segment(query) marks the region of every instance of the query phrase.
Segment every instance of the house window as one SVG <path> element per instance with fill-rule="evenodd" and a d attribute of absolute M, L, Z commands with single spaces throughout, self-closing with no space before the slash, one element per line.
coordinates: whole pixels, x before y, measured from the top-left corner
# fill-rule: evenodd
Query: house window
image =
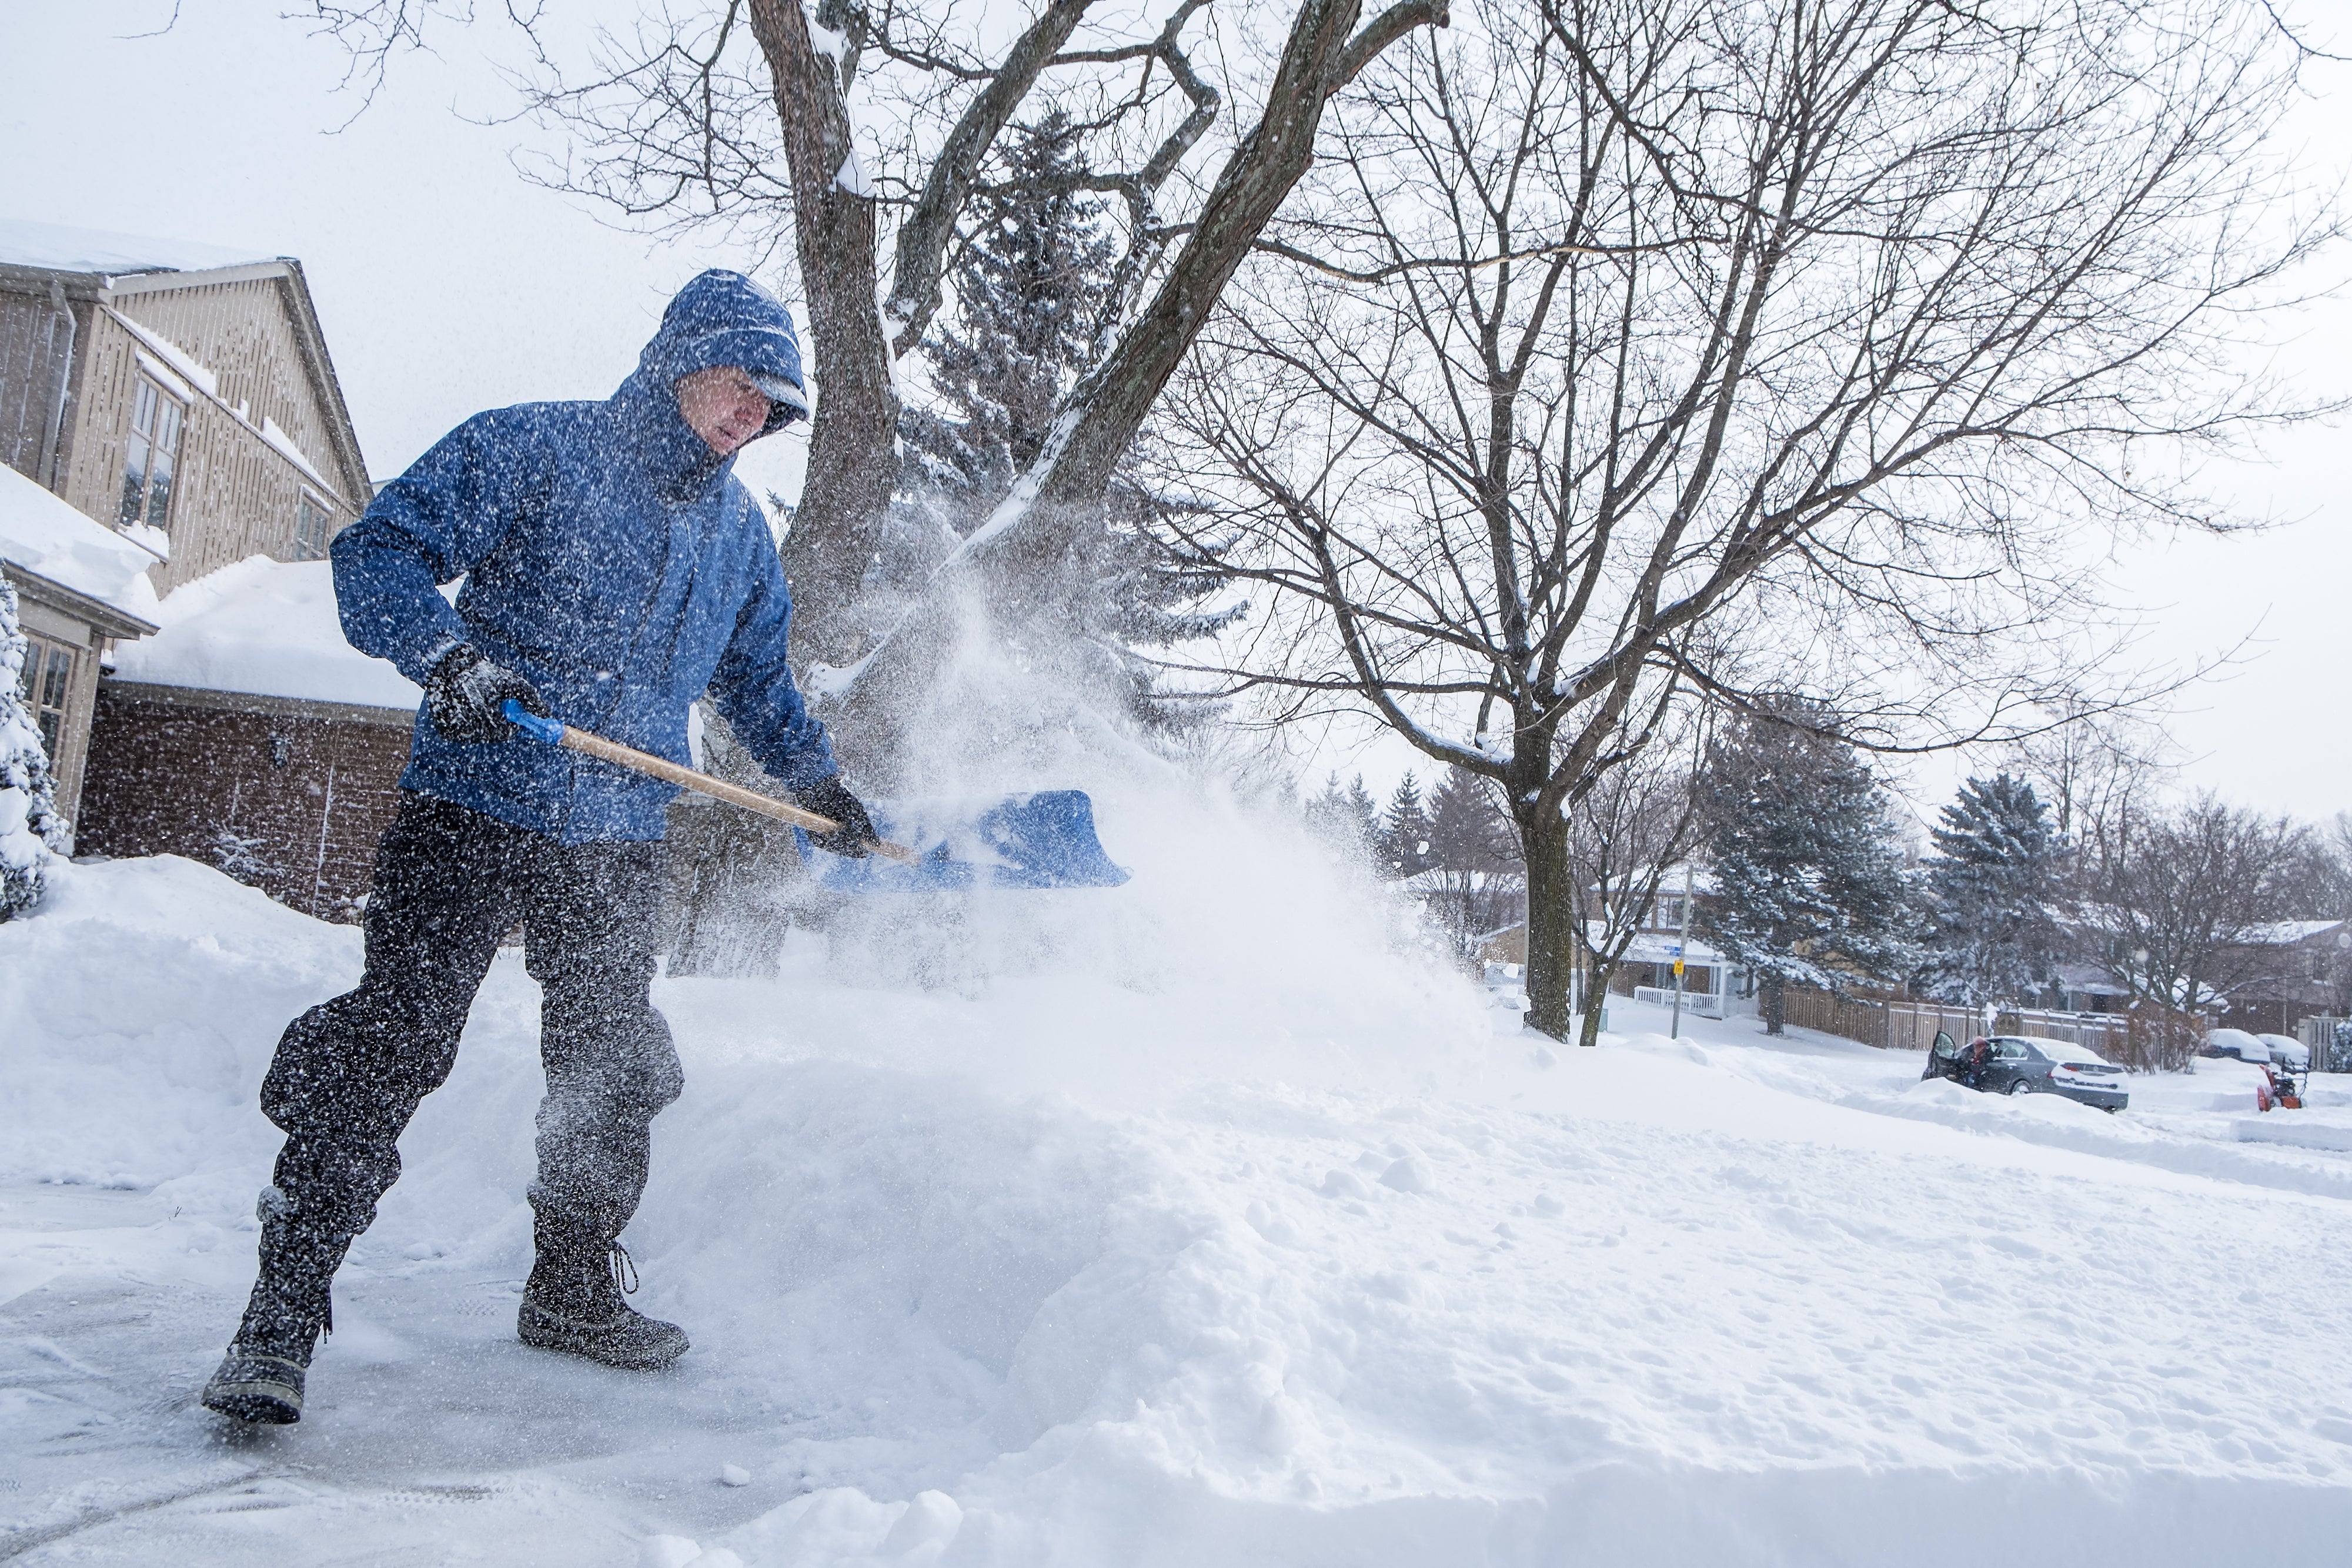
<path fill-rule="evenodd" d="M 294 559 L 299 561 L 317 560 L 325 558 L 330 513 L 323 503 L 306 491 L 300 494 L 294 545 Z"/>
<path fill-rule="evenodd" d="M 67 646 L 27 635 L 26 654 L 19 679 L 23 700 L 35 717 L 47 756 L 54 765 L 59 758 L 67 709 L 75 665 L 75 652 Z"/>
<path fill-rule="evenodd" d="M 179 443 L 184 411 L 183 405 L 150 379 L 142 376 L 137 382 L 131 431 L 125 443 L 122 492 L 118 521 L 123 527 L 143 524 L 166 530 Z"/>

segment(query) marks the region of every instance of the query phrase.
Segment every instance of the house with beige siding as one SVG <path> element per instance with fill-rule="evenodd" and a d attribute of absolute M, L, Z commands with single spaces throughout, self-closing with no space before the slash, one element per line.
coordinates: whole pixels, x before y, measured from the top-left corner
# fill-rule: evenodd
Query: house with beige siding
<path fill-rule="evenodd" d="M 279 865 L 265 883 L 298 905 L 327 911 L 342 897 L 351 844 L 368 842 L 396 775 L 415 699 L 405 683 L 349 701 L 316 700 L 295 674 L 209 681 L 201 660 L 161 679 L 100 681 L 131 640 L 191 619 L 158 603 L 256 557 L 284 563 L 323 561 L 329 539 L 361 515 L 373 494 L 299 261 L 0 218 L 0 568 L 17 587 L 35 653 L 26 677 L 79 849 L 109 853 L 185 852 L 236 866 Z M 322 564 L 302 580 L 332 627 L 331 598 Z"/>
<path fill-rule="evenodd" d="M 289 257 L 236 259 L 236 252 L 0 219 L 0 458 L 96 520 L 133 535 L 168 559 L 151 574 L 159 595 L 253 554 L 289 561 L 322 558 L 327 540 L 362 512 L 373 493 L 299 262 Z"/>

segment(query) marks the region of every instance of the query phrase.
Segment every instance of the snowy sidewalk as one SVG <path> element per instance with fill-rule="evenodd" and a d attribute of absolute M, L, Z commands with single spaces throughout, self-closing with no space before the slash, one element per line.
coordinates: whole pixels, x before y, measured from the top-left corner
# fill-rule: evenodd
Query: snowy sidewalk
<path fill-rule="evenodd" d="M 1360 972 L 1305 977 L 1250 930 L 1206 980 L 1072 963 L 952 992 L 874 988 L 798 950 L 781 982 L 663 982 L 688 1071 L 688 1096 L 657 1123 L 655 1182 L 632 1233 L 650 1310 L 687 1323 L 697 1347 L 670 1375 L 632 1376 L 529 1351 L 511 1333 L 526 1265 L 537 988 L 503 958 L 482 994 L 456 1074 L 403 1140 L 409 1170 L 346 1270 L 301 1427 L 231 1432 L 194 1404 L 251 1278 L 254 1197 L 276 1144 L 251 1095 L 284 1019 L 356 975 L 357 933 L 315 925 L 184 861 L 72 867 L 39 916 L 0 927 L 0 1090 L 16 1130 L 0 1154 L 0 1559 L 13 1562 L 731 1564 L 1864 1564 L 2338 1563 L 2352 1531 L 2352 1155 L 2240 1141 L 2228 1072 L 2134 1086 L 2124 1117 L 1917 1082 L 1920 1059 L 1806 1040 L 1768 1045 L 1748 1020 L 1563 1051 L 1497 1026 L 1476 994 L 1367 954 Z"/>

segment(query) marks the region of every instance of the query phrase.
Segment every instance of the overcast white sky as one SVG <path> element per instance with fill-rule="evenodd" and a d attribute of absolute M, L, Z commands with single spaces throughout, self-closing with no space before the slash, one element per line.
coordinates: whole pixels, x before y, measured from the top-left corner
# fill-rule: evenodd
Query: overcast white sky
<path fill-rule="evenodd" d="M 524 129 L 468 122 L 510 110 L 513 99 L 492 74 L 465 56 L 403 57 L 373 106 L 337 135 L 357 103 L 334 90 L 343 65 L 338 47 L 278 17 L 282 0 L 184 0 L 168 32 L 173 0 L 58 5 L 40 0 L 0 0 L 0 215 L 216 244 L 303 260 L 372 474 L 391 476 L 467 413 L 521 400 L 605 395 L 627 371 L 672 291 L 704 266 L 745 266 L 745 256 L 703 245 L 658 245 L 611 226 L 599 210 L 526 183 L 508 161 Z M 2347 502 L 2344 430 L 2308 428 L 2277 436 L 2263 461 L 2231 465 L 2211 485 L 2246 513 L 2281 522 L 2258 537 L 2183 538 L 2136 551 L 2114 573 L 2124 597 L 2147 613 L 2143 654 L 2189 665 L 2253 636 L 2233 673 L 2184 695 L 2168 726 L 2189 760 L 2182 780 L 2263 808 L 2317 818 L 2352 806 L 2352 729 L 2344 704 L 2352 656 L 2352 505 Z M 2352 392 L 2352 301 L 2336 299 L 2280 324 L 2279 370 L 2321 395 Z M 2323 183 L 2352 171 L 2352 68 L 2320 62 L 2310 78 L 2322 92 L 2290 129 Z M 761 443 L 747 478 L 796 488 L 801 436 Z M 2336 0 L 2305 0 L 2293 7 L 2340 51 L 2352 51 L 2352 29 Z M 1346 761 L 1383 791 L 1412 758 L 1398 743 Z M 1966 763 L 1915 768 L 1914 791 L 1931 811 Z M 2352 277 L 2352 253 L 2333 264 Z"/>

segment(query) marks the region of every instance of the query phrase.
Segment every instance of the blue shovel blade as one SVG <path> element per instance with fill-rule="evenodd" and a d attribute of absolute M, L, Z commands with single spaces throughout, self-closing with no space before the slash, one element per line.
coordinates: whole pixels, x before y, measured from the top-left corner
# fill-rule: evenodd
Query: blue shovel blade
<path fill-rule="evenodd" d="M 955 890 L 981 886 L 1018 889 L 1051 889 L 1119 886 L 1130 876 L 1110 860 L 1097 837 L 1089 796 L 1080 790 L 1055 790 L 1012 797 L 966 820 L 943 826 L 927 826 L 917 810 L 880 803 L 871 810 L 882 837 L 914 847 L 923 858 L 911 867 L 875 856 L 858 859 L 823 855 L 819 876 L 827 888 L 848 894 Z"/>

